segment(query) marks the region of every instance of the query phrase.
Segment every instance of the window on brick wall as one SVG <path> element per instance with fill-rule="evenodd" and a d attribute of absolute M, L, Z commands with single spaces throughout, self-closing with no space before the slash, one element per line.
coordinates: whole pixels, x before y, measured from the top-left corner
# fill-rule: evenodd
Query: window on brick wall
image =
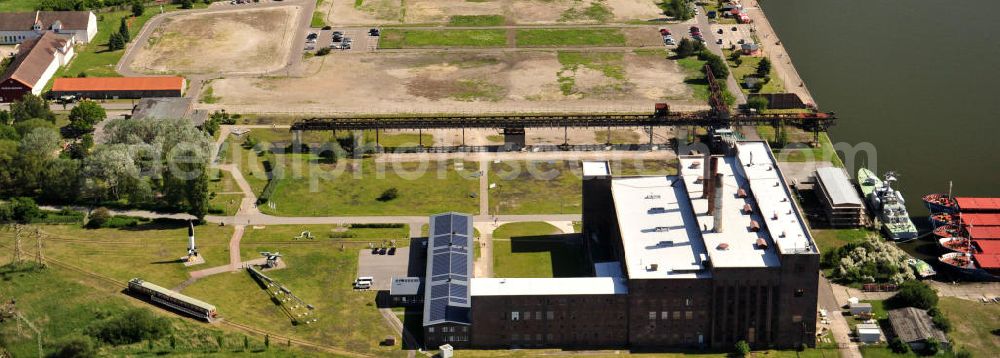
<path fill-rule="evenodd" d="M 661 319 L 664 320 L 669 319 L 669 311 L 661 311 L 660 316 Z"/>
<path fill-rule="evenodd" d="M 804 290 L 802 289 L 796 289 L 794 293 L 794 297 L 803 297 L 804 295 Z"/>
<path fill-rule="evenodd" d="M 689 320 L 693 319 L 693 311 L 687 310 L 689 311 L 685 311 L 685 319 Z"/>
<path fill-rule="evenodd" d="M 554 312 L 552 311 L 546 311 L 546 319 L 550 320 L 554 319 Z"/>
<path fill-rule="evenodd" d="M 540 311 L 536 311 L 535 314 L 535 319 L 537 320 L 541 320 L 542 318 L 542 312 Z"/>
<path fill-rule="evenodd" d="M 519 319 L 519 312 L 517 311 L 512 311 L 511 314 L 511 320 L 514 321 L 518 321 Z"/>
<path fill-rule="evenodd" d="M 681 317 L 681 311 L 673 311 L 673 319 L 680 319 Z"/>
<path fill-rule="evenodd" d="M 802 321 L 802 316 L 800 315 L 793 315 L 792 317 L 792 321 L 796 323 L 798 323 Z"/>
<path fill-rule="evenodd" d="M 656 312 L 654 311 L 650 311 L 649 310 L 648 315 L 649 320 L 655 320 L 656 318 Z"/>

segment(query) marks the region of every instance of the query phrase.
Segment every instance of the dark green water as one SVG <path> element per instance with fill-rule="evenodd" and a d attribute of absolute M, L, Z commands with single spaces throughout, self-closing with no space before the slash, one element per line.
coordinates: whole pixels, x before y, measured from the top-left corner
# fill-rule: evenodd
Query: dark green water
<path fill-rule="evenodd" d="M 836 111 L 840 120 L 831 133 L 833 141 L 854 145 L 865 142 L 873 144 L 877 152 L 874 170 L 880 174 L 887 170 L 895 170 L 900 176 L 898 188 L 905 196 L 911 214 L 924 220 L 926 212 L 919 199 L 924 193 L 948 191 L 948 180 L 953 181 L 955 195 L 1000 197 L 1000 36 L 994 0 L 762 0 L 765 13 L 793 60 L 794 64 L 822 110 Z M 848 169 L 856 174 L 857 167 Z"/>

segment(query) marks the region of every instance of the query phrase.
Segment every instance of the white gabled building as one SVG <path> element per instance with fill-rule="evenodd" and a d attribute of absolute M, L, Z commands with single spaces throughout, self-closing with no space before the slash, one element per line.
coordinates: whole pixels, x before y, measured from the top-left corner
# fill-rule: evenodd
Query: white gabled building
<path fill-rule="evenodd" d="M 41 37 L 43 33 L 50 31 L 65 36 L 72 37 L 74 42 L 87 43 L 93 39 L 97 32 L 97 19 L 94 13 L 90 11 L 37 11 L 33 12 L 22 12 L 0 13 L 0 44 L 19 44 L 27 40 Z"/>

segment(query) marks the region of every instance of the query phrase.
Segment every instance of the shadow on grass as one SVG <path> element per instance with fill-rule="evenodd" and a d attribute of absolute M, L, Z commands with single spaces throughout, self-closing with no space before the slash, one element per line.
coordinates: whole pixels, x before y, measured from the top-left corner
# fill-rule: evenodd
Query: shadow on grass
<path fill-rule="evenodd" d="M 174 264 L 181 263 L 185 262 L 181 259 L 179 258 L 177 259 L 172 260 L 156 261 L 150 263 L 152 264 Z"/>
<path fill-rule="evenodd" d="M 583 277 L 591 275 L 591 271 L 588 267 L 586 254 L 580 241 L 583 236 L 575 234 L 564 234 L 533 236 L 511 237 L 511 253 L 529 253 L 548 252 L 551 260 L 553 277 Z"/>
<path fill-rule="evenodd" d="M 120 230 L 129 231 L 138 231 L 161 230 L 170 230 L 184 228 L 188 227 L 188 221 L 176 219 L 155 219 L 151 221 L 143 222 L 134 226 L 129 226 L 121 227 Z"/>

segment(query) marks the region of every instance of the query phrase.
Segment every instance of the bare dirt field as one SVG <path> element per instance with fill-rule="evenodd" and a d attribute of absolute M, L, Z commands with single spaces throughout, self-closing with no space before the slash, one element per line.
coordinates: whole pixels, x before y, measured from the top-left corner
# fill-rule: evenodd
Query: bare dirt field
<path fill-rule="evenodd" d="M 359 7 L 353 0 L 326 0 L 318 10 L 327 12 L 326 20 L 328 24 L 339 25 L 384 24 L 416 24 L 447 23 L 452 16 L 461 15 L 503 15 L 507 24 L 573 24 L 642 21 L 663 18 L 662 12 L 653 0 L 448 0 L 364 0 Z"/>
<path fill-rule="evenodd" d="M 135 58 L 129 66 L 134 71 L 149 73 L 221 73 L 225 74 L 248 73 L 263 73 L 279 69 L 286 64 L 293 39 L 297 15 L 300 10 L 298 6 L 278 7 L 177 15 L 167 19 L 150 36 L 146 43 L 137 44 Z"/>
<path fill-rule="evenodd" d="M 647 112 L 657 101 L 667 101 L 676 110 L 702 109 L 706 105 L 693 98 L 692 90 L 683 82 L 685 75 L 675 62 L 665 59 L 661 52 L 616 52 L 594 53 L 543 51 L 478 53 L 474 54 L 428 52 L 418 53 L 364 53 L 316 58 L 307 61 L 308 73 L 305 77 L 226 78 L 213 81 L 212 86 L 218 101 L 213 104 L 198 104 L 199 108 L 228 110 L 245 113 L 322 113 L 326 114 L 431 113 L 622 112 Z"/>

